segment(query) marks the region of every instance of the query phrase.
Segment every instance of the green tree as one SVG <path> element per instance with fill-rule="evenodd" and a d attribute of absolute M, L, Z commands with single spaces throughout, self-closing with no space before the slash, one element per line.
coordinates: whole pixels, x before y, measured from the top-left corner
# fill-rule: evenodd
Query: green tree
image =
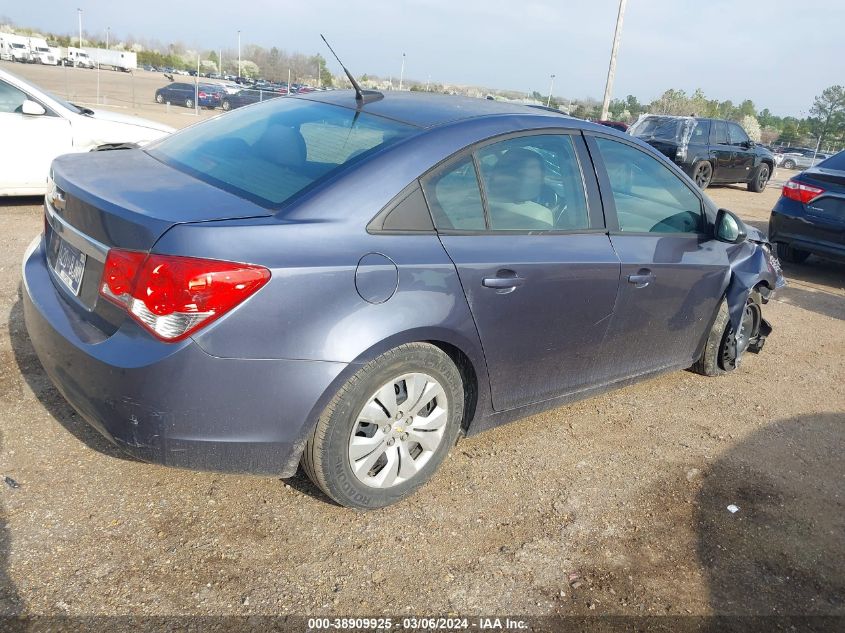
<path fill-rule="evenodd" d="M 328 70 L 327 66 L 326 61 L 319 53 L 316 57 L 317 59 L 320 75 L 320 82 L 322 86 L 329 87 L 333 86 L 333 77 L 332 72 Z"/>
<path fill-rule="evenodd" d="M 810 110 L 810 114 L 814 117 L 809 126 L 812 133 L 823 143 L 831 136 L 841 138 L 845 132 L 845 88 L 839 84 L 826 88 L 821 95 L 816 97 L 813 105 Z"/>

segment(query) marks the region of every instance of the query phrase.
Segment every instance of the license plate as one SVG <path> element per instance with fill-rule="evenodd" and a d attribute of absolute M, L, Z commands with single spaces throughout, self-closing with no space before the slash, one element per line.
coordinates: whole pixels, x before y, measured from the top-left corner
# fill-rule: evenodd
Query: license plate
<path fill-rule="evenodd" d="M 74 295 L 78 295 L 80 289 L 86 262 L 86 255 L 62 239 L 57 236 L 53 237 L 58 241 L 55 257 L 53 261 L 53 270 L 58 277 Z"/>

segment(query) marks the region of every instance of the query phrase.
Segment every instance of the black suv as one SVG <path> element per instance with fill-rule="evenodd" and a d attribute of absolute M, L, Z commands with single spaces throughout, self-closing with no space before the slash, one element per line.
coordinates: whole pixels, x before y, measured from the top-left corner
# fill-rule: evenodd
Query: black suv
<path fill-rule="evenodd" d="M 762 192 L 774 170 L 775 160 L 772 153 L 760 145 L 755 144 L 738 123 L 719 119 L 662 115 L 644 115 L 629 129 L 629 133 L 647 142 L 676 163 L 703 189 L 714 183 L 746 183 L 749 191 Z"/>

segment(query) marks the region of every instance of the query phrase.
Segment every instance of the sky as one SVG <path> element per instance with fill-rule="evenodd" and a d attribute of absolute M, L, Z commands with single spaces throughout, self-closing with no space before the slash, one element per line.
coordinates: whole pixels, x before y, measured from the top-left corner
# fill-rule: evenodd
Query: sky
<path fill-rule="evenodd" d="M 242 31 L 242 42 L 309 54 L 322 53 L 333 72 L 341 72 L 318 37 L 323 32 L 355 76 L 367 73 L 398 78 L 404 52 L 406 77 L 424 81 L 475 85 L 547 94 L 554 73 L 554 94 L 563 98 L 602 98 L 619 2 L 615 0 L 357 0 L 249 0 L 219 4 L 205 0 L 143 0 L 29 0 L 24 3 L 9 3 L 0 13 L 19 25 L 60 33 L 77 33 L 77 7 L 83 10 L 83 29 L 95 35 L 110 27 L 112 34 L 182 42 L 190 48 L 211 49 L 237 48 L 237 30 Z M 700 87 L 709 99 L 753 100 L 758 109 L 767 108 L 776 115 L 806 116 L 816 95 L 830 85 L 845 84 L 845 3 L 841 0 L 627 0 L 613 98 L 635 95 L 642 102 L 649 102 L 671 87 L 691 92 Z"/>

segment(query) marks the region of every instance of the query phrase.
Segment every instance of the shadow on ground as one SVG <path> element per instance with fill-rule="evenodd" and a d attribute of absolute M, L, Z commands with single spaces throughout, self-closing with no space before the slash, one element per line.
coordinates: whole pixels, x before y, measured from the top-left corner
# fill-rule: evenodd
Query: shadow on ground
<path fill-rule="evenodd" d="M 792 616 L 845 616 L 845 486 L 845 412 L 803 416 L 779 421 L 756 432 L 718 459 L 707 474 L 697 499 L 698 555 L 708 581 L 712 611 L 717 614 Z M 740 510 L 731 514 L 728 505 L 736 505 Z"/>
<path fill-rule="evenodd" d="M 18 615 L 25 611 L 23 602 L 18 593 L 16 586 L 9 577 L 7 571 L 8 562 L 11 550 L 11 538 L 6 515 L 5 504 L 0 503 L 0 617 L 10 617 Z M 0 484 L 3 488 L 4 496 L 8 494 L 16 494 L 20 491 L 2 480 L 4 474 L 0 473 Z M 0 452 L 2 449 L 2 435 L 0 435 Z"/>

